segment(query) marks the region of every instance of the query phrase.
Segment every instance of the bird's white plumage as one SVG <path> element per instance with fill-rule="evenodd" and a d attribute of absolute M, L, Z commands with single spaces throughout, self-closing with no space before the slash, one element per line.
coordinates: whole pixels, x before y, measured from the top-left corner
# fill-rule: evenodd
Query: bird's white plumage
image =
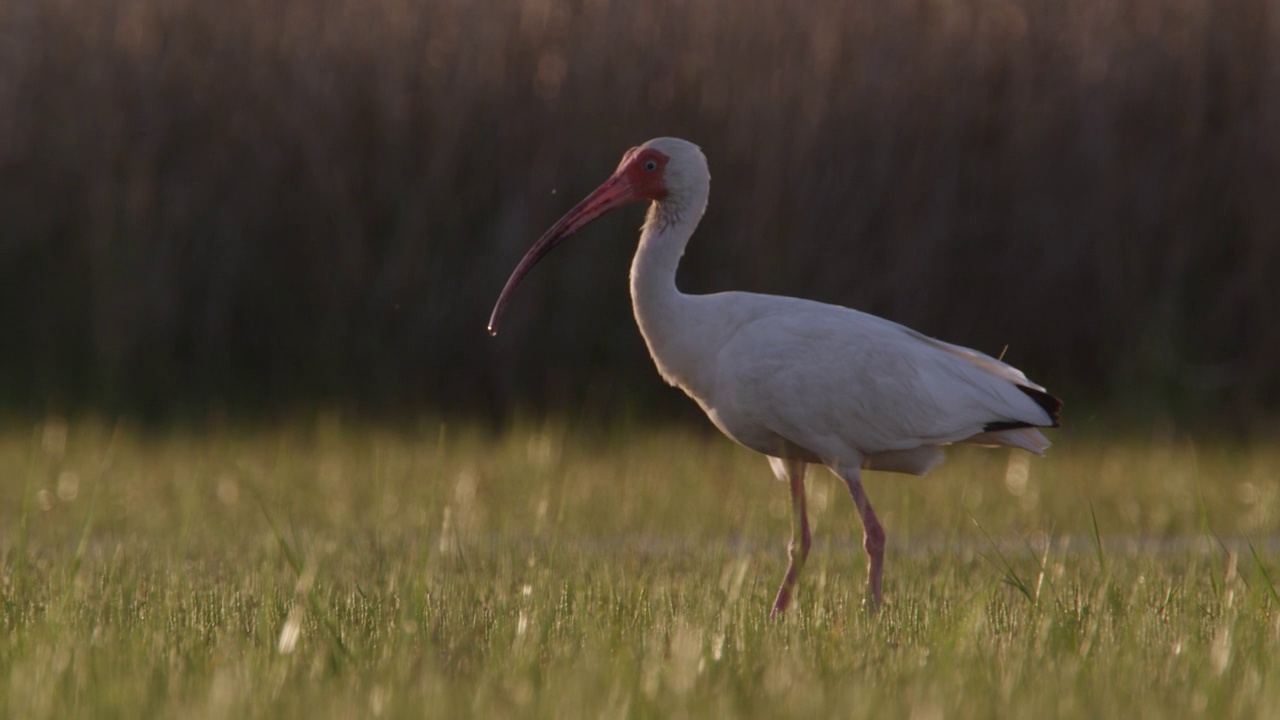
<path fill-rule="evenodd" d="M 963 441 L 983 433 L 988 423 L 1016 421 L 1036 425 L 1053 424 L 1047 413 L 1016 386 L 1018 371 L 994 359 L 929 339 L 894 323 L 861 312 L 808 301 L 742 293 L 727 293 L 699 299 L 700 310 L 719 316 L 726 305 L 752 309 L 715 352 L 715 379 L 708 387 L 686 387 L 720 418 L 730 435 L 749 447 L 771 454 L 766 446 L 781 438 L 828 465 L 851 464 L 879 454 Z"/>
<path fill-rule="evenodd" d="M 802 299 L 738 292 L 698 296 L 681 294 L 674 285 L 675 268 L 707 202 L 709 179 L 704 158 L 694 145 L 665 138 L 650 144 L 670 156 L 668 174 L 671 196 L 680 198 L 679 212 L 669 213 L 662 202 L 652 206 L 632 268 L 632 294 L 636 318 L 661 375 L 695 399 L 719 428 L 741 444 L 771 456 L 798 457 L 837 468 L 866 467 L 922 474 L 942 459 L 936 446 L 965 441 L 1012 445 L 1041 453 L 1050 443 L 1032 427 L 986 432 L 988 424 L 1016 422 L 1045 426 L 1054 424 L 1049 414 L 1017 386 L 1041 390 L 1019 370 L 985 354 L 930 338 L 896 323 L 855 310 Z"/>

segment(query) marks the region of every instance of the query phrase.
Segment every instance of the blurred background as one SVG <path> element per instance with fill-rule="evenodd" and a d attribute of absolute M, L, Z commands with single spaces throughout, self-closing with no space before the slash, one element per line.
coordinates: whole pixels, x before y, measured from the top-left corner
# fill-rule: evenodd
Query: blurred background
<path fill-rule="evenodd" d="M 0 413 L 117 412 L 160 420 L 224 413 L 268 416 L 335 407 L 380 418 L 451 412 L 498 421 L 516 411 L 696 418 L 697 408 L 660 382 L 631 318 L 626 277 L 643 209 L 615 213 L 545 261 L 521 288 L 496 340 L 484 332 L 489 311 L 509 271 L 544 229 L 612 172 L 624 150 L 657 135 L 680 135 L 703 146 L 713 173 L 711 205 L 680 272 L 686 293 L 736 289 L 794 295 L 857 307 L 1007 359 L 1067 400 L 1067 424 L 1103 417 L 1238 432 L 1274 424 L 1280 395 L 1280 7 L 1267 0 L 822 0 L 805 4 L 770 0 L 514 0 L 9 0 L 0 9 Z"/>

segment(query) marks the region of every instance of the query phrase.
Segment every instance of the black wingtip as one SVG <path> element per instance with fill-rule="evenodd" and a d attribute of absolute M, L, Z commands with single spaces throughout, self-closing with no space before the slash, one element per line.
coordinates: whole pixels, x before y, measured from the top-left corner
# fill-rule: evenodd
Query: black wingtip
<path fill-rule="evenodd" d="M 1052 421 L 1051 427 L 1060 427 L 1060 412 L 1063 405 L 1062 401 L 1058 398 L 1044 391 L 1025 386 L 1019 385 L 1018 389 L 1035 401 L 1050 417 Z"/>
<path fill-rule="evenodd" d="M 1035 401 L 1050 417 L 1052 421 L 1051 425 L 1034 424 L 1021 421 L 998 421 L 987 423 L 984 427 L 984 431 L 989 432 L 1035 427 L 1060 427 L 1060 411 L 1063 403 L 1060 399 L 1044 391 L 1018 384 L 1018 389 Z"/>

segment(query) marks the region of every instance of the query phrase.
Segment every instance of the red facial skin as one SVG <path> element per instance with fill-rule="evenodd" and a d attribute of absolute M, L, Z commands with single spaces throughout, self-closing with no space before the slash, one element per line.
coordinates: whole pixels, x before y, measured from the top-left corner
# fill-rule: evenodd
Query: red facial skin
<path fill-rule="evenodd" d="M 496 303 L 488 325 L 489 334 L 496 335 L 499 321 L 515 289 L 537 262 L 564 240 L 583 227 L 610 211 L 632 203 L 646 200 L 659 201 L 668 196 L 663 173 L 670 158 L 653 148 L 633 148 L 624 155 L 620 164 L 611 177 L 561 218 L 531 247 L 508 279 Z"/>

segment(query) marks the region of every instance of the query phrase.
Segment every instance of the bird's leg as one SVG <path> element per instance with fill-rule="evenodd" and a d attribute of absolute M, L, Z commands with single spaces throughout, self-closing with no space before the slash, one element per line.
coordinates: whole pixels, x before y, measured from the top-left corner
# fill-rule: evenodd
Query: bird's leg
<path fill-rule="evenodd" d="M 863 546 L 868 558 L 868 600 L 873 611 L 879 608 L 882 598 L 882 580 L 885 534 L 860 480 L 860 473 L 844 478 L 856 506 L 864 528 Z"/>
<path fill-rule="evenodd" d="M 792 538 L 789 547 L 789 565 L 770 614 L 771 618 L 775 619 L 789 607 L 796 583 L 806 561 L 811 545 L 811 538 L 807 515 L 804 480 L 807 464 L 801 461 L 785 460 L 774 462 L 775 472 L 785 475 L 790 487 L 792 506 Z"/>

